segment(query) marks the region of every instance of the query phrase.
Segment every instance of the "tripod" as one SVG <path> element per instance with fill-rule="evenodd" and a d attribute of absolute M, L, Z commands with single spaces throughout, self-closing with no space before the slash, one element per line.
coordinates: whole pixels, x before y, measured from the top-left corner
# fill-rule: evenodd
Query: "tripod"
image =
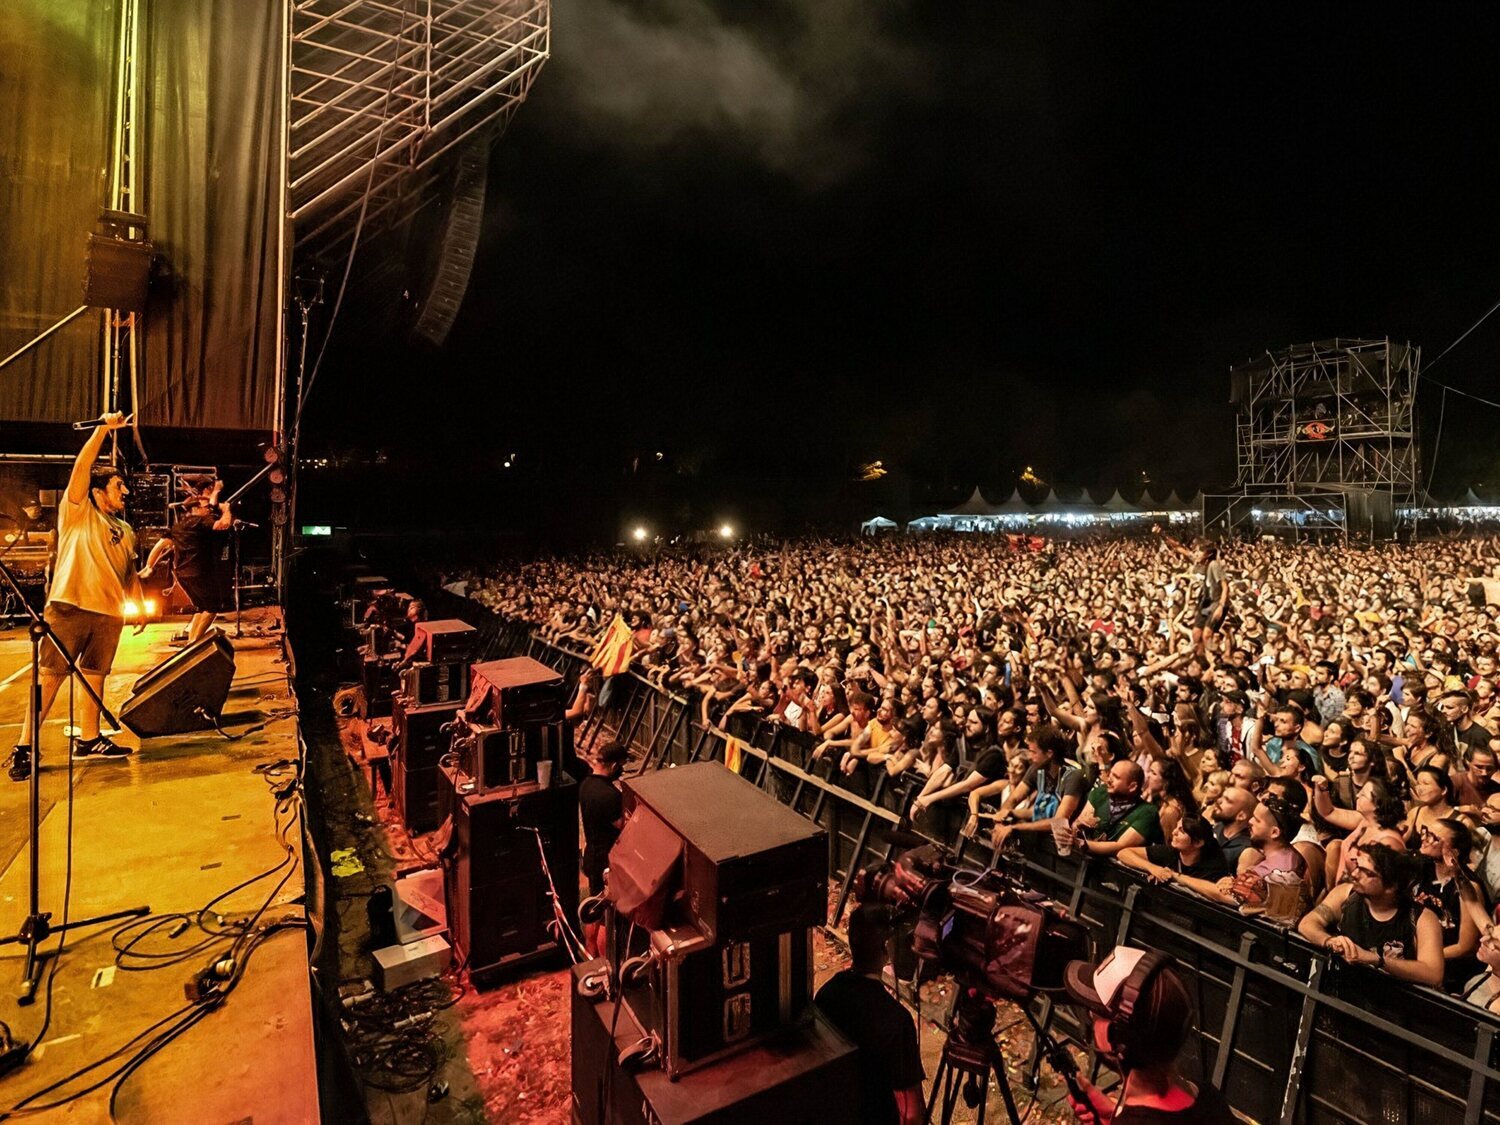
<path fill-rule="evenodd" d="M 924 1118 L 930 1122 L 941 1095 L 940 1125 L 951 1125 L 959 1096 L 975 1113 L 975 1125 L 984 1125 L 991 1073 L 997 1082 L 1011 1125 L 1021 1125 L 1014 1096 L 992 1033 L 997 1013 L 993 1002 L 980 995 L 977 990 L 960 984 L 949 1018 L 946 1039 L 928 1099 Z M 1050 1064 L 1064 1079 L 1075 1099 L 1085 1100 L 1077 1081 L 1074 1061 L 1038 1021 L 1025 1002 L 1021 1008 Z"/>
<path fill-rule="evenodd" d="M 24 608 L 30 620 L 30 688 L 28 705 L 30 720 L 29 772 L 28 913 L 16 934 L 0 938 L 0 945 L 26 942 L 26 953 L 18 1001 L 21 1006 L 32 1004 L 40 979 L 43 955 L 40 946 L 52 934 L 127 918 L 144 916 L 151 912 L 145 905 L 85 919 L 71 920 L 53 926 L 51 913 L 40 911 L 39 867 L 40 863 L 40 797 L 39 758 L 42 715 L 40 671 L 41 648 L 44 641 L 49 642 L 65 662 L 69 675 L 82 683 L 87 694 L 99 708 L 101 716 L 117 727 L 119 722 L 80 671 L 74 658 L 42 616 L 26 600 L 11 569 L 0 558 L 0 578 Z"/>

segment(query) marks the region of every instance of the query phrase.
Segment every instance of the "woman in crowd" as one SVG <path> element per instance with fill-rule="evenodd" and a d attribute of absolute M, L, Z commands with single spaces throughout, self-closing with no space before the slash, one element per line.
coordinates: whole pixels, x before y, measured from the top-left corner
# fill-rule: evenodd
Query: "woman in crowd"
<path fill-rule="evenodd" d="M 1312 807 L 1320 818 L 1346 834 L 1342 839 L 1331 840 L 1326 847 L 1325 878 L 1327 886 L 1330 890 L 1349 878 L 1354 857 L 1361 847 L 1370 843 L 1381 843 L 1398 850 L 1405 850 L 1405 839 L 1400 829 L 1406 810 L 1387 783 L 1377 778 L 1371 778 L 1359 789 L 1353 810 L 1337 808 L 1331 800 L 1327 779 L 1318 774 L 1312 780 Z"/>
<path fill-rule="evenodd" d="M 1469 859 L 1473 849 L 1473 836 L 1467 824 L 1457 818 L 1445 818 L 1419 830 L 1421 854 L 1424 870 L 1414 896 L 1415 902 L 1437 914 L 1443 933 L 1444 988 L 1455 993 L 1480 969 L 1475 954 L 1478 945 L 1479 930 L 1472 912 L 1464 908 L 1464 891 L 1478 894 L 1478 886 Z"/>
<path fill-rule="evenodd" d="M 1412 774 L 1412 803 L 1405 827 L 1406 845 L 1414 847 L 1419 843 L 1422 829 L 1431 827 L 1441 820 L 1455 815 L 1454 798 L 1456 793 L 1447 768 L 1428 765 L 1415 769 Z"/>

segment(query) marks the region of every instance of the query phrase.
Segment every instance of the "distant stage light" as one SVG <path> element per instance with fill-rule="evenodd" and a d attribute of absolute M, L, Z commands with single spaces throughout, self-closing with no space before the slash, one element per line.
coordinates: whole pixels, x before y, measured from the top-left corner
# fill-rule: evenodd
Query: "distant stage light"
<path fill-rule="evenodd" d="M 122 613 L 126 620 L 140 616 L 140 607 L 134 600 L 128 600 L 123 603 Z"/>
<path fill-rule="evenodd" d="M 732 538 L 734 534 L 734 529 L 732 525 L 725 523 L 719 529 L 719 533 L 720 537 L 727 540 Z"/>
<path fill-rule="evenodd" d="M 636 542 L 644 542 L 648 535 L 647 529 L 639 526 L 633 530 L 632 535 Z"/>
<path fill-rule="evenodd" d="M 147 616 L 154 615 L 157 610 L 157 604 L 155 600 L 149 598 L 144 600 L 144 611 Z"/>

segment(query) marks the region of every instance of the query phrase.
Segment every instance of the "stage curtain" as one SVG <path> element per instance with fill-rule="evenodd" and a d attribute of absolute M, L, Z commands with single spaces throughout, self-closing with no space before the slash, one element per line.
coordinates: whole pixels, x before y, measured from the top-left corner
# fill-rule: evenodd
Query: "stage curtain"
<path fill-rule="evenodd" d="M 279 219 L 281 3 L 273 0 L 151 0 L 148 18 L 148 187 L 145 204 L 163 265 L 148 308 L 140 413 L 142 423 L 153 426 L 272 430 L 275 419 L 276 320 L 280 312 L 276 230 Z"/>
<path fill-rule="evenodd" d="M 115 6 L 92 0 L 3 0 L 0 4 L 0 359 L 83 303 L 86 236 L 93 230 L 106 195 L 112 67 L 118 13 Z M 59 422 L 93 415 L 102 403 L 102 313 L 91 310 L 0 372 L 0 451 L 5 451 L 5 422 Z"/>

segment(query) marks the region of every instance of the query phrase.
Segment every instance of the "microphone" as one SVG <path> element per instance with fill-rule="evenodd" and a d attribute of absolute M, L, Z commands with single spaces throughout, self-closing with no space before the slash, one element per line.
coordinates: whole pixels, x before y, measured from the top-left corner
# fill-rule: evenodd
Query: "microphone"
<path fill-rule="evenodd" d="M 90 430 L 105 424 L 104 417 L 94 419 L 77 421 L 71 424 L 73 430 L 77 431 Z M 127 424 L 133 420 L 133 414 L 124 419 Z"/>

